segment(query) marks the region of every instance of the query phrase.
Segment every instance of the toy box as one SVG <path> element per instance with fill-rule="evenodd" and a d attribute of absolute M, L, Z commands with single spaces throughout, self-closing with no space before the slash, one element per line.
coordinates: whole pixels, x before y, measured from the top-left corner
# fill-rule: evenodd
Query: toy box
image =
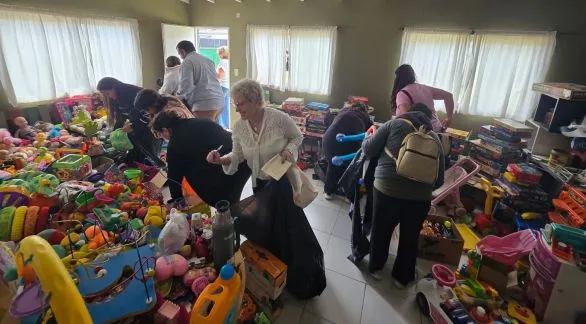
<path fill-rule="evenodd" d="M 464 241 L 461 234 L 452 219 L 448 217 L 433 215 L 428 215 L 427 220 L 440 223 L 449 222 L 453 233 L 453 238 L 434 237 L 422 235 L 419 236 L 418 249 L 418 257 L 427 260 L 452 265 L 456 266 L 459 264 L 464 245 Z"/>
<path fill-rule="evenodd" d="M 245 287 L 256 297 L 261 297 L 265 295 L 270 299 L 276 300 L 281 294 L 286 286 L 287 276 L 287 266 L 267 250 L 261 247 L 256 245 L 250 241 L 247 241 L 242 244 L 240 249 L 245 259 L 246 271 L 248 275 L 248 280 Z"/>
<path fill-rule="evenodd" d="M 531 185 L 536 185 L 540 182 L 542 175 L 540 171 L 526 164 L 509 164 L 507 167 L 507 171 L 511 173 L 512 176 L 514 176 L 516 181 L 524 184 Z"/>
<path fill-rule="evenodd" d="M 59 178 L 60 181 L 77 180 L 81 180 L 91 173 L 92 169 L 92 166 L 90 157 L 86 155 L 73 154 L 69 154 L 54 162 L 52 166 L 55 171 L 55 175 Z"/>

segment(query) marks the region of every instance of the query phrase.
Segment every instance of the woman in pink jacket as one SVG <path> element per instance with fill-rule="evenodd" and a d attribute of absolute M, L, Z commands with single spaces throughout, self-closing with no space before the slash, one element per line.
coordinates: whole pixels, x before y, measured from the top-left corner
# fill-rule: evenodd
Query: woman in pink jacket
<path fill-rule="evenodd" d="M 395 73 L 395 79 L 391 97 L 391 106 L 397 117 L 408 111 L 411 106 L 418 103 L 425 104 L 432 111 L 432 123 L 433 131 L 439 132 L 448 127 L 451 123 L 454 111 L 454 103 L 453 96 L 450 92 L 422 84 L 416 83 L 416 77 L 415 72 L 410 65 L 405 64 L 398 67 Z M 446 111 L 446 116 L 443 121 L 440 121 L 434 107 L 434 100 L 444 100 Z"/>

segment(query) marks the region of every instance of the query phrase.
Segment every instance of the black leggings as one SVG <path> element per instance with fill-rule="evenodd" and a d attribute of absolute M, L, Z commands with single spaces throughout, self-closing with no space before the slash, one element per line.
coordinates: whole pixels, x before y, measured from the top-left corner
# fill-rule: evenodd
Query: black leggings
<path fill-rule="evenodd" d="M 326 179 L 324 185 L 324 192 L 331 195 L 338 194 L 339 190 L 338 189 L 338 183 L 343 174 L 347 168 L 349 163 L 345 163 L 341 166 L 337 166 L 333 165 L 331 161 L 327 161 Z"/>
<path fill-rule="evenodd" d="M 415 268 L 418 249 L 418 239 L 424 221 L 430 209 L 430 201 L 417 201 L 394 198 L 386 195 L 374 188 L 374 206 L 373 225 L 371 235 L 371 244 L 369 270 L 373 272 L 380 270 L 384 267 L 388 257 L 390 244 L 393 232 L 396 226 L 400 223 L 400 233 L 397 257 L 393 266 L 392 275 L 396 280 L 405 285 L 414 280 Z"/>

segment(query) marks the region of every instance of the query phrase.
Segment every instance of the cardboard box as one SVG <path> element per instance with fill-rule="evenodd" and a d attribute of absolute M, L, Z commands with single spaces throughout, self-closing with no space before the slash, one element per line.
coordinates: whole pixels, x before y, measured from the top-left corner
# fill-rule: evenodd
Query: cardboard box
<path fill-rule="evenodd" d="M 241 245 L 240 250 L 245 259 L 246 271 L 248 280 L 246 288 L 257 294 L 257 298 L 265 295 L 269 298 L 275 300 L 280 296 L 286 286 L 287 272 L 287 266 L 280 260 L 264 248 L 256 245 L 250 241 L 246 241 Z"/>
<path fill-rule="evenodd" d="M 442 223 L 448 220 L 452 225 L 452 229 L 456 238 L 450 239 L 439 238 L 420 235 L 418 245 L 418 257 L 427 260 L 450 265 L 457 266 L 459 265 L 464 245 L 464 241 L 460 233 L 452 219 L 448 217 L 433 215 L 428 215 L 427 220 L 434 221 Z"/>
<path fill-rule="evenodd" d="M 506 291 L 509 281 L 509 273 L 512 271 L 508 267 L 488 257 L 484 256 L 481 260 L 477 280 L 485 282 L 489 284 L 498 291 L 501 295 L 506 293 Z"/>

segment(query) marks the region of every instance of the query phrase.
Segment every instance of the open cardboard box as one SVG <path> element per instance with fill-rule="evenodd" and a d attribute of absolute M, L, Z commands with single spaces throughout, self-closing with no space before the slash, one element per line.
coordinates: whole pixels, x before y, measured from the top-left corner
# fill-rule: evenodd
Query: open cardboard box
<path fill-rule="evenodd" d="M 418 257 L 427 260 L 450 265 L 457 266 L 459 265 L 464 245 L 464 241 L 460 233 L 452 219 L 448 217 L 435 215 L 428 215 L 426 220 L 443 223 L 448 220 L 452 225 L 451 227 L 456 238 L 449 239 L 432 237 L 420 235 L 418 245 Z"/>

